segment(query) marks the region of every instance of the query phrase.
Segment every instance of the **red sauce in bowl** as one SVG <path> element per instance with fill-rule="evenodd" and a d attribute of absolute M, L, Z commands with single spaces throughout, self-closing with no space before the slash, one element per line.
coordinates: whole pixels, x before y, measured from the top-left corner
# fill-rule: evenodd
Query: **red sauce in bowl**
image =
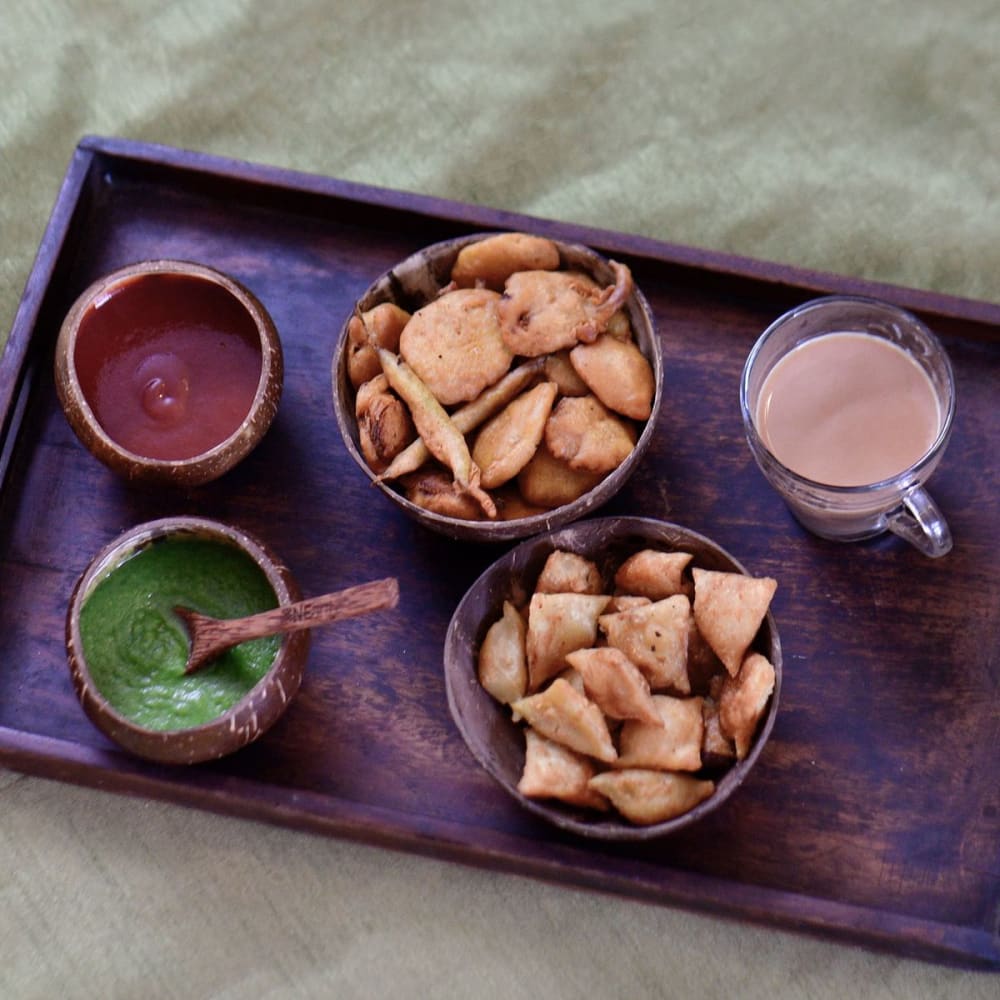
<path fill-rule="evenodd" d="M 135 454 L 159 460 L 177 461 L 197 457 L 234 435 L 248 415 L 262 376 L 262 346 L 253 316 L 224 287 L 193 275 L 159 273 L 135 276 L 112 288 L 88 308 L 80 320 L 73 361 L 81 391 L 108 437 Z"/>

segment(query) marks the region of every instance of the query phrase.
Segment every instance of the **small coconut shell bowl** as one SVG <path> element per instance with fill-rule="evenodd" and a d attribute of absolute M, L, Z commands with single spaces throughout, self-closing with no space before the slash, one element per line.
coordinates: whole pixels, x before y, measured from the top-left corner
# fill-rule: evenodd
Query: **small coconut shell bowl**
<path fill-rule="evenodd" d="M 58 397 L 68 422 L 83 445 L 110 469 L 127 479 L 191 488 L 217 479 L 245 458 L 258 444 L 275 418 L 282 390 L 284 369 L 282 347 L 275 325 L 260 301 L 241 283 L 214 268 L 187 261 L 153 260 L 129 265 L 97 280 L 78 297 L 62 323 L 56 345 L 54 371 Z"/>
<path fill-rule="evenodd" d="M 309 648 L 309 631 L 291 632 L 283 637 L 273 660 L 259 681 L 231 706 L 206 722 L 185 728 L 161 729 L 148 728 L 123 714 L 97 686 L 85 653 L 80 623 L 81 612 L 95 588 L 129 558 L 164 540 L 201 540 L 232 547 L 247 555 L 263 574 L 279 606 L 294 603 L 302 597 L 290 570 L 260 541 L 237 527 L 199 517 L 170 517 L 141 524 L 123 533 L 97 553 L 76 582 L 68 607 L 65 632 L 69 669 L 74 690 L 87 717 L 103 734 L 137 757 L 168 764 L 193 764 L 229 755 L 262 736 L 284 713 L 300 688 Z"/>

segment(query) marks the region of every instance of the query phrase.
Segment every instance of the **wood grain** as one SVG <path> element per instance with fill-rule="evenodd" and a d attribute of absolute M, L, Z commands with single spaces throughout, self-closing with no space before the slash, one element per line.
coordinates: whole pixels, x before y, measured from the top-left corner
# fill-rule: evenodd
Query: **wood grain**
<path fill-rule="evenodd" d="M 651 241 L 117 140 L 86 139 L 73 157 L 0 366 L 0 764 L 24 771 L 676 905 L 809 931 L 940 961 L 1000 969 L 1000 436 L 995 413 L 1000 374 L 1000 307 L 726 257 Z M 785 656 L 781 707 L 768 745 L 739 793 L 693 828 L 651 843 L 595 844 L 552 828 L 519 807 L 475 762 L 448 716 L 441 651 L 451 613 L 472 581 L 507 548 L 456 542 L 424 530 L 378 495 L 351 462 L 333 420 L 330 360 L 338 329 L 360 293 L 393 264 L 430 242 L 489 228 L 520 228 L 587 244 L 628 264 L 650 303 L 664 344 L 665 398 L 655 438 L 633 478 L 599 514 L 636 514 L 673 520 L 711 537 L 753 572 L 780 581 L 773 607 Z M 265 540 L 292 569 L 305 593 L 321 593 L 387 575 L 401 582 L 398 611 L 317 632 L 299 698 L 266 737 L 227 760 L 186 769 L 144 764 L 118 751 L 87 722 L 72 692 L 61 638 L 71 586 L 96 550 L 129 525 L 171 514 L 199 514 L 235 523 Z M 956 537 L 952 554 L 932 562 L 892 537 L 846 548 L 805 535 L 758 474 L 743 440 L 736 392 L 743 361 L 757 335 L 784 309 L 827 291 L 873 294 L 914 310 L 942 337 L 957 373 L 958 411 L 953 440 L 930 486 Z M 260 297 L 283 336 L 286 386 L 278 416 L 261 446 L 225 478 L 201 488 L 169 491 L 118 480 L 80 447 L 59 410 L 52 379 L 52 350 L 62 317 L 75 296 L 95 277 L 135 260 L 156 257 L 191 258 L 230 273 Z"/>

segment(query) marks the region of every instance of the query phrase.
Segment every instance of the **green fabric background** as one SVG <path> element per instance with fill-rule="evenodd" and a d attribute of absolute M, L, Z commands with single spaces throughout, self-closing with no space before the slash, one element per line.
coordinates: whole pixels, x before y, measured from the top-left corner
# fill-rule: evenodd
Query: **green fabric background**
<path fill-rule="evenodd" d="M 0 20 L 0 335 L 6 337 L 72 148 L 83 133 L 124 136 L 852 275 L 994 301 L 1000 300 L 1000 14 L 995 0 L 883 0 L 731 2 L 347 2 L 39 0 L 4 6 Z M 0 771 L 0 997 L 665 997 L 828 998 L 996 997 L 997 979 L 766 929 L 649 906 Z"/>

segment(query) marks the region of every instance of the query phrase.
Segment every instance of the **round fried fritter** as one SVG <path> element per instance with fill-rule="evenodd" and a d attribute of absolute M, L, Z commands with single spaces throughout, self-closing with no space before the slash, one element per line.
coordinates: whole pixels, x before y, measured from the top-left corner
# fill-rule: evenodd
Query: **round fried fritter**
<path fill-rule="evenodd" d="M 615 284 L 604 289 L 588 276 L 577 271 L 522 271 L 511 275 L 506 284 L 498 310 L 505 340 L 508 346 L 515 354 L 534 357 L 571 347 L 580 342 L 589 343 L 605 331 L 612 319 L 625 303 L 633 288 L 631 272 L 622 264 L 611 261 L 610 266 L 615 276 Z"/>
<path fill-rule="evenodd" d="M 599 285 L 583 273 L 572 271 L 534 271 L 518 271 L 508 279 L 498 309 L 505 343 L 516 354 L 528 357 L 536 357 L 576 345 L 580 339 L 580 331 L 590 323 L 590 305 L 597 301 L 602 291 Z"/>
<path fill-rule="evenodd" d="M 635 428 L 623 419 L 612 413 L 592 394 L 582 397 L 568 397 L 560 400 L 546 423 L 544 435 L 546 445 L 553 456 L 566 462 L 572 469 L 604 474 L 616 468 L 632 453 L 637 437 Z"/>
<path fill-rule="evenodd" d="M 452 270 L 451 277 L 457 287 L 484 287 L 502 292 L 505 281 L 515 272 L 529 270 L 556 270 L 560 263 L 558 247 L 548 239 L 523 233 L 513 232 L 499 234 L 465 246 L 459 252 Z"/>
<path fill-rule="evenodd" d="M 415 312 L 401 333 L 399 353 L 443 406 L 472 400 L 506 373 L 513 359 L 513 353 L 506 345 L 501 334 L 497 310 L 500 295 L 487 289 L 454 289 Z"/>

